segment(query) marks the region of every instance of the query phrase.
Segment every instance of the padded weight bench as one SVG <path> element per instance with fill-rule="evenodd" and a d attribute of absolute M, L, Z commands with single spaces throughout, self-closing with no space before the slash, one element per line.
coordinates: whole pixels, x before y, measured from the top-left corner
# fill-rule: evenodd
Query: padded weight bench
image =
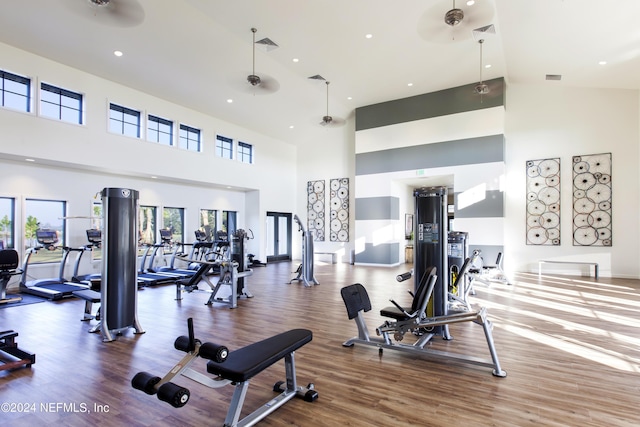
<path fill-rule="evenodd" d="M 85 305 L 83 317 L 80 321 L 85 321 L 95 319 L 100 320 L 99 308 L 96 314 L 92 314 L 92 307 L 94 303 L 100 303 L 101 299 L 101 294 L 102 293 L 88 289 L 86 290 L 74 291 L 73 295 L 85 301 Z M 89 330 L 90 333 L 96 332 L 100 330 L 100 324 L 98 324 Z"/>
<path fill-rule="evenodd" d="M 312 331 L 304 329 L 294 329 L 230 352 L 226 347 L 211 343 L 202 343 L 194 338 L 192 319 L 189 319 L 189 337 L 183 336 L 176 338 L 175 348 L 187 352 L 185 357 L 161 379 L 145 372 L 138 373 L 132 380 L 132 386 L 149 394 L 158 394 L 158 398 L 176 407 L 184 406 L 188 402 L 190 395 L 189 390 L 170 382 L 174 377 L 181 375 L 211 388 L 218 388 L 231 383 L 236 387 L 225 420 L 224 427 L 252 426 L 294 397 L 300 397 L 309 402 L 315 401 L 318 396 L 312 383 L 305 387 L 297 386 L 294 355 L 295 351 L 312 340 Z M 282 393 L 265 404 L 240 420 L 243 405 L 251 378 L 282 359 L 285 363 L 286 381 L 278 381 L 272 390 Z M 207 372 L 216 376 L 212 378 L 194 370 L 188 366 L 199 356 L 208 359 Z"/>

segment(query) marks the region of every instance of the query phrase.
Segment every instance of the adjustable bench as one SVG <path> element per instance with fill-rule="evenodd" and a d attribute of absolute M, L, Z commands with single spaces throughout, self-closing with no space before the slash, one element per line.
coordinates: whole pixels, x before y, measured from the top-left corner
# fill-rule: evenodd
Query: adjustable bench
<path fill-rule="evenodd" d="M 149 394 L 158 394 L 158 398 L 176 407 L 182 407 L 189 401 L 190 391 L 171 382 L 174 377 L 181 375 L 211 388 L 218 388 L 231 383 L 236 387 L 225 420 L 224 426 L 252 426 L 294 397 L 300 397 L 309 402 L 315 401 L 318 397 L 313 384 L 303 387 L 297 386 L 294 355 L 295 351 L 312 340 L 312 332 L 305 329 L 294 329 L 274 336 L 231 352 L 226 347 L 211 343 L 202 343 L 194 338 L 192 319 L 189 319 L 189 337 L 179 336 L 174 345 L 176 349 L 187 352 L 183 359 L 162 379 L 142 371 L 132 378 L 132 386 Z M 285 363 L 286 381 L 278 381 L 272 390 L 282 393 L 240 420 L 243 405 L 251 378 L 283 358 Z M 199 356 L 208 359 L 207 372 L 216 376 L 212 378 L 194 370 L 188 366 Z"/>
<path fill-rule="evenodd" d="M 92 307 L 94 303 L 100 303 L 101 299 L 101 293 L 99 292 L 88 289 L 85 290 L 73 291 L 73 295 L 85 301 L 85 305 L 83 317 L 80 321 L 85 321 L 95 319 L 100 321 L 100 309 L 97 310 L 96 315 L 92 314 Z M 96 332 L 100 330 L 100 323 L 89 330 L 90 333 Z"/>

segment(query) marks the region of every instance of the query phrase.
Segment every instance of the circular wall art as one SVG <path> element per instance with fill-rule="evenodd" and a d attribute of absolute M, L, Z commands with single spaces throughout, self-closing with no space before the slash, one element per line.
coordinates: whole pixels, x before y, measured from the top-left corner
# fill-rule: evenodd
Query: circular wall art
<path fill-rule="evenodd" d="M 330 210 L 331 226 L 330 240 L 337 242 L 345 242 L 349 241 L 349 178 L 342 178 L 340 179 L 331 179 L 330 182 Z"/>
<path fill-rule="evenodd" d="M 308 230 L 313 232 L 314 241 L 324 241 L 325 239 L 324 221 L 325 209 L 325 180 L 320 180 L 318 181 L 309 181 L 308 184 L 307 207 L 307 224 Z"/>
<path fill-rule="evenodd" d="M 605 153 L 591 155 L 573 156 L 573 246 L 612 246 L 612 214 L 611 210 L 612 204 L 611 170 L 612 168 L 611 153 Z"/>
<path fill-rule="evenodd" d="M 527 206 L 526 213 L 526 245 L 560 245 L 560 158 L 549 159 L 532 160 L 526 161 L 527 188 L 526 193 Z"/>

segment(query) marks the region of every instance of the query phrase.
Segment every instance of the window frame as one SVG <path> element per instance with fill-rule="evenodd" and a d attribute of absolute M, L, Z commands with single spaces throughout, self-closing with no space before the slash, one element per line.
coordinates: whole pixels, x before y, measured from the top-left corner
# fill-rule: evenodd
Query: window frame
<path fill-rule="evenodd" d="M 216 156 L 224 159 L 233 160 L 233 139 L 220 135 L 216 135 L 216 146 L 215 150 Z M 228 147 L 224 146 L 228 143 Z"/>
<path fill-rule="evenodd" d="M 178 147 L 185 150 L 189 151 L 198 152 L 202 152 L 202 133 L 201 129 L 190 126 L 180 122 L 178 132 Z M 196 149 L 190 148 L 190 142 L 196 143 L 197 145 Z M 197 135 L 197 140 L 189 137 L 192 133 Z M 183 132 L 186 132 L 186 136 L 183 138 Z M 183 141 L 186 141 L 186 148 L 183 144 Z"/>
<path fill-rule="evenodd" d="M 108 131 L 113 134 L 125 136 L 140 139 L 142 138 L 142 111 L 127 107 L 117 103 L 109 102 L 108 115 Z M 126 125 L 135 126 L 136 132 L 136 136 L 126 132 Z M 112 125 L 116 122 L 121 125 L 121 131 L 115 131 Z M 126 120 L 127 116 L 137 118 L 137 124 Z M 116 118 L 118 119 L 112 117 L 113 112 L 122 113 L 122 118 Z"/>
<path fill-rule="evenodd" d="M 0 69 L 0 107 L 15 111 L 18 111 L 27 113 L 31 113 L 33 105 L 32 102 L 32 80 L 31 78 Z M 25 109 L 15 107 L 7 105 L 5 101 L 7 92 L 14 95 L 24 97 L 26 101 Z M 7 79 L 8 80 L 25 86 L 25 94 L 15 92 L 7 89 L 6 84 Z"/>
<path fill-rule="evenodd" d="M 28 219 L 31 217 L 35 220 L 39 219 L 37 217 L 30 215 L 29 206 L 29 202 L 46 203 L 56 203 L 61 205 L 61 213 L 57 218 L 61 222 L 53 224 L 43 224 L 49 226 L 41 228 L 45 230 L 53 230 L 57 232 L 59 240 L 56 244 L 56 247 L 61 247 L 66 245 L 67 235 L 67 222 L 64 218 L 67 213 L 68 205 L 67 201 L 52 199 L 30 198 L 24 198 L 24 207 L 23 249 L 25 251 L 37 245 L 35 235 L 35 231 L 40 229 L 40 220 L 34 224 Z M 29 261 L 30 264 L 45 263 L 57 263 L 61 262 L 62 254 L 58 257 L 54 252 L 45 250 L 40 250 L 35 253 L 33 253 Z M 28 233 L 30 232 L 34 233 L 29 237 Z M 46 209 L 49 213 L 53 209 Z M 34 246 L 30 246 L 30 243 L 34 243 Z"/>
<path fill-rule="evenodd" d="M 174 145 L 174 121 L 169 119 L 164 118 L 153 114 L 147 114 L 147 122 L 146 126 L 147 136 L 147 141 L 148 141 L 171 147 L 175 146 Z M 160 135 L 168 135 L 169 139 L 168 143 L 160 139 Z M 169 126 L 169 132 L 159 130 L 161 125 Z M 155 123 L 157 128 L 152 130 L 151 123 Z M 154 133 L 156 137 L 153 138 Z"/>
<path fill-rule="evenodd" d="M 44 82 L 40 82 L 39 116 L 62 122 L 79 125 L 84 125 L 84 110 L 85 104 L 84 100 L 85 94 L 77 92 Z M 65 111 L 74 111 L 74 117 L 77 113 L 77 120 L 70 120 L 66 118 Z M 48 99 L 51 95 L 44 96 L 45 93 L 57 95 L 59 100 L 55 103 Z M 47 108 L 42 108 L 45 106 L 57 108 L 57 115 L 49 114 Z M 65 105 L 77 102 L 77 106 Z"/>
<path fill-rule="evenodd" d="M 247 164 L 254 164 L 254 154 L 253 145 L 251 144 L 240 141 L 238 141 L 237 146 L 237 159 L 241 162 Z M 248 161 L 246 160 L 248 156 Z M 248 153 L 245 151 L 248 150 Z"/>
<path fill-rule="evenodd" d="M 0 214 L 5 214 L 0 219 L 0 249 L 15 248 L 16 240 L 15 228 L 16 206 L 16 199 L 13 197 L 0 196 L 0 203 L 5 201 L 9 203 L 8 212 L 4 212 L 0 209 Z"/>
<path fill-rule="evenodd" d="M 177 207 L 172 207 L 166 206 L 162 208 L 163 229 L 170 229 L 174 224 L 171 219 L 170 211 L 174 211 L 178 215 L 179 219 L 179 231 L 173 226 L 174 233 L 172 230 L 172 243 L 184 243 L 185 225 L 185 208 Z"/>
<path fill-rule="evenodd" d="M 218 211 L 213 209 L 200 209 L 199 222 L 199 230 L 205 232 L 209 241 L 214 241 L 216 237 L 218 216 Z M 204 219 L 206 218 L 208 223 L 206 225 Z"/>

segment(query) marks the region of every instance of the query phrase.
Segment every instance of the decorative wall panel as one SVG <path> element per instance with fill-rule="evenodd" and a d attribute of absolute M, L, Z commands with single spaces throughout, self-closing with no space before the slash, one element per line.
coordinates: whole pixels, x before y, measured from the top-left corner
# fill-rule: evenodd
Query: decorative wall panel
<path fill-rule="evenodd" d="M 349 241 L 349 178 L 342 178 L 340 179 L 330 179 L 330 241 L 335 242 L 345 242 Z"/>
<path fill-rule="evenodd" d="M 526 237 L 526 245 L 560 245 L 560 158 L 551 158 L 550 159 L 530 160 L 526 162 L 527 184 Z"/>
<path fill-rule="evenodd" d="M 308 198 L 307 211 L 308 231 L 313 233 L 314 241 L 325 241 L 325 180 L 319 180 L 317 181 L 308 181 Z"/>
<path fill-rule="evenodd" d="M 611 153 L 576 156 L 573 157 L 573 246 L 612 246 L 612 185 L 611 181 L 612 161 Z"/>

